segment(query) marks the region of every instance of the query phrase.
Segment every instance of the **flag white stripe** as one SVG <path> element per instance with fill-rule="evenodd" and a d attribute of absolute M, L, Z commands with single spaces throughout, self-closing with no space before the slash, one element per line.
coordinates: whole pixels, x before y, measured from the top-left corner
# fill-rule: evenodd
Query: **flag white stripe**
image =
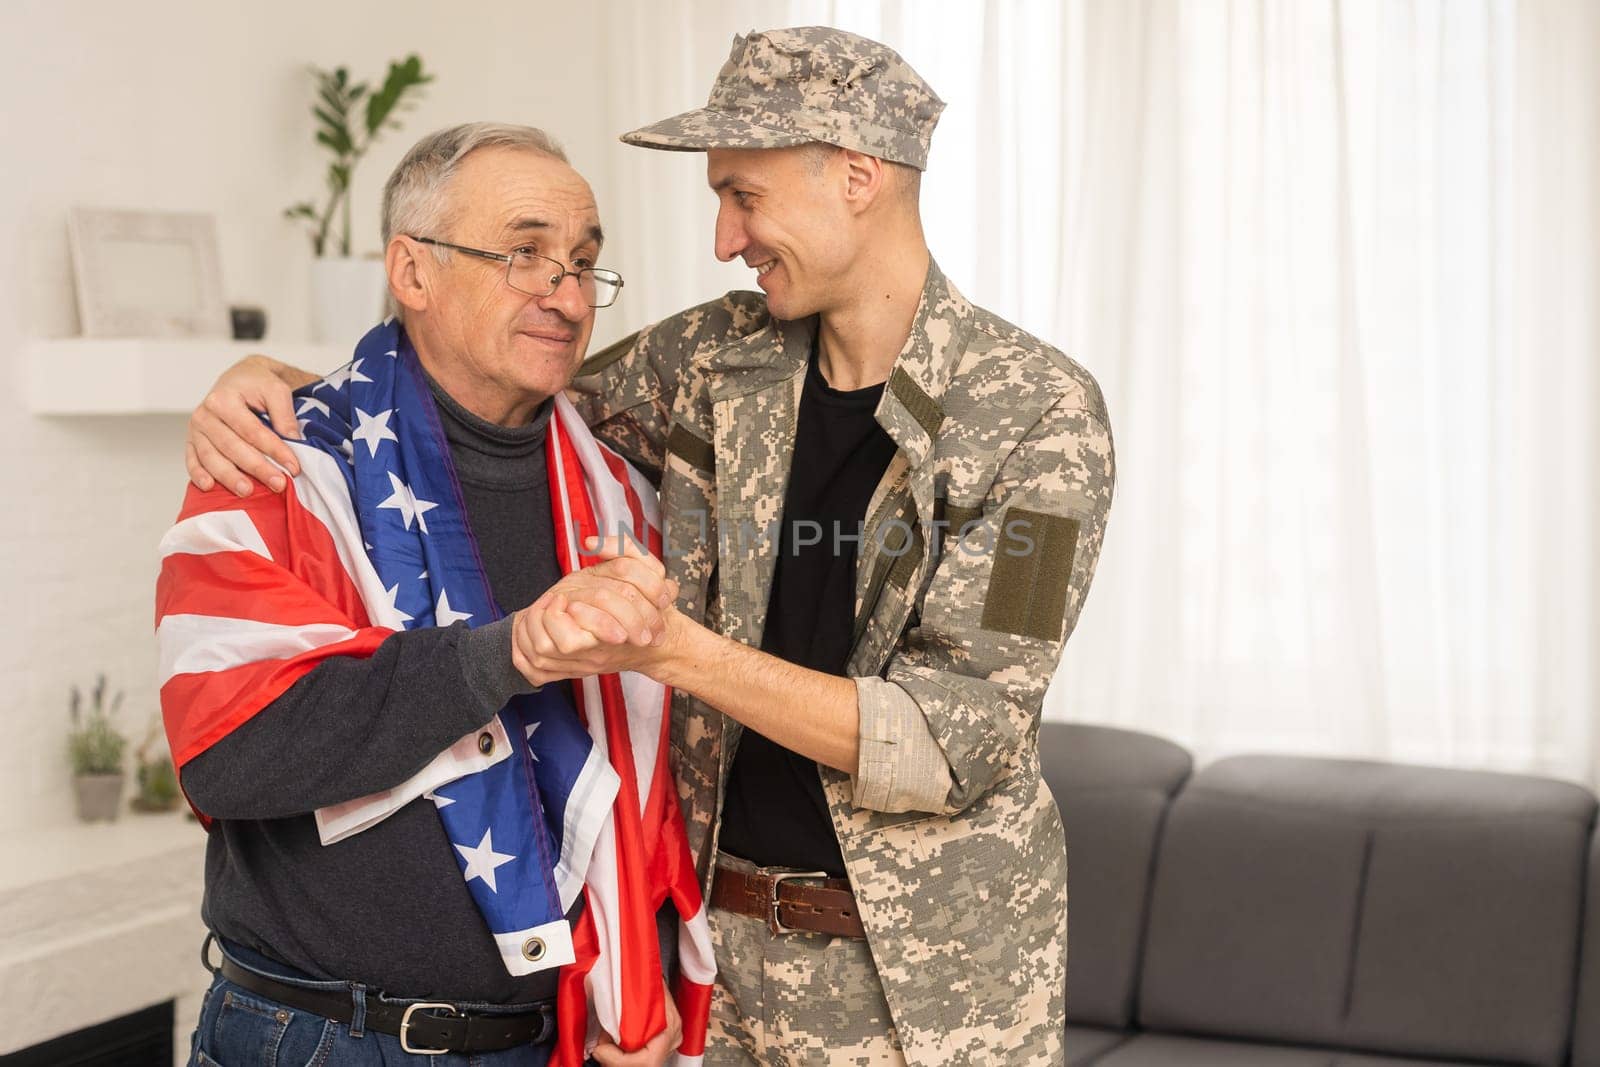
<path fill-rule="evenodd" d="M 228 617 L 191 614 L 170 614 L 163 617 L 157 629 L 160 683 L 165 684 L 173 675 L 221 671 L 264 660 L 288 658 L 354 637 L 356 631 L 334 624 L 281 625 Z"/>
<path fill-rule="evenodd" d="M 619 675 L 627 712 L 641 814 L 646 806 L 653 783 L 660 742 L 661 721 L 665 703 L 664 687 L 650 677 L 634 672 L 626 672 Z"/>
<path fill-rule="evenodd" d="M 680 924 L 678 939 L 679 965 L 682 973 L 691 982 L 701 985 L 709 985 L 714 982 L 716 973 L 714 952 L 704 905 L 694 916 L 685 917 Z"/>
<path fill-rule="evenodd" d="M 423 795 L 469 775 L 479 772 L 508 759 L 513 749 L 498 714 L 483 729 L 471 731 L 435 757 L 420 771 L 394 788 L 317 810 L 315 816 L 322 844 L 330 845 L 368 829 Z M 483 754 L 479 738 L 487 732 L 492 739 L 489 756 Z"/>
<path fill-rule="evenodd" d="M 199 555 L 235 551 L 250 551 L 270 561 L 272 556 L 249 514 L 240 510 L 200 513 L 177 523 L 162 538 L 158 547 L 161 559 L 178 553 Z"/>
<path fill-rule="evenodd" d="M 652 528 L 661 529 L 661 521 L 658 492 L 649 482 L 630 462 L 624 465 L 634 492 L 641 504 L 646 520 Z"/>
<path fill-rule="evenodd" d="M 508 973 L 521 976 L 569 964 L 576 961 L 569 922 L 562 918 L 536 927 L 493 935 Z M 528 959 L 524 952 L 524 947 L 533 937 L 543 941 L 543 952 L 536 961 Z"/>
<path fill-rule="evenodd" d="M 620 787 L 620 779 L 610 765 L 602 748 L 593 744 L 566 800 L 563 823 L 562 848 L 554 875 L 563 911 L 570 911 L 583 887 L 603 825 L 609 821 L 611 809 Z"/>

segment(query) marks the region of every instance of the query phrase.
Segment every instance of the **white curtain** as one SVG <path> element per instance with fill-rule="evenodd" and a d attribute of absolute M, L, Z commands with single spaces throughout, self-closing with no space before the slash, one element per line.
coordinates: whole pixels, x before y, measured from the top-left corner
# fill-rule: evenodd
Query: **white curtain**
<path fill-rule="evenodd" d="M 1094 591 L 1050 696 L 1046 714 L 1163 732 L 1208 757 L 1240 750 L 1303 751 L 1531 771 L 1600 780 L 1600 567 L 1600 422 L 1600 342 L 1600 6 L 1577 0 L 1081 0 L 1077 2 L 794 2 L 783 4 L 630 8 L 631 47 L 613 100 L 619 127 L 701 104 L 734 30 L 816 22 L 858 31 L 893 44 L 948 100 L 925 180 L 925 216 L 935 256 L 970 297 L 1061 346 L 1098 376 L 1110 403 L 1120 465 L 1117 503 Z M 697 156 L 680 165 L 630 157 L 618 177 L 634 274 L 682 264 L 657 314 L 748 280 L 739 270 L 708 270 L 711 206 Z"/>

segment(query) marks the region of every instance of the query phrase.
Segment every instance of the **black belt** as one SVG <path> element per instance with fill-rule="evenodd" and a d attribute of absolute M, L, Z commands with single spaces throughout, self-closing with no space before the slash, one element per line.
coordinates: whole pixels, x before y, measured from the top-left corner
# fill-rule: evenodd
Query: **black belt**
<path fill-rule="evenodd" d="M 555 1035 L 554 1006 L 517 1014 L 487 1014 L 464 1011 L 453 1004 L 442 1002 L 395 1003 L 366 993 L 365 1028 L 400 1037 L 403 1050 L 415 1054 L 435 1054 L 493 1052 L 547 1041 Z M 351 993 L 310 989 L 278 981 L 245 968 L 224 955 L 218 972 L 228 981 L 276 1002 L 346 1024 L 353 1020 L 354 1008 Z"/>

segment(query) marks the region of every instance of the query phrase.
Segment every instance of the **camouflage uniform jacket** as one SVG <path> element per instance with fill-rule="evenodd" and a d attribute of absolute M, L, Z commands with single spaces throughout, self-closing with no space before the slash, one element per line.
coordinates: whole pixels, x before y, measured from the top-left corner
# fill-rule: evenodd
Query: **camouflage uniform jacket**
<path fill-rule="evenodd" d="M 824 789 L 880 977 L 909 1063 L 1059 1063 L 1063 1060 L 1066 870 L 1062 823 L 1040 773 L 1036 741 L 1042 698 L 1089 589 L 1112 497 L 1114 459 L 1104 402 L 1091 376 L 1059 351 L 968 302 L 932 264 L 910 336 L 899 355 L 875 416 L 899 447 L 870 503 L 859 552 L 855 638 L 847 671 L 858 686 L 861 736 L 857 776 L 821 767 Z M 679 609 L 729 637 L 759 647 L 773 576 L 772 544 L 760 534 L 781 519 L 801 391 L 816 322 L 772 320 L 759 293 L 735 292 L 667 319 L 591 357 L 575 383 L 596 432 L 648 469 L 660 470 L 672 575 L 681 582 Z M 670 744 L 691 844 L 708 893 L 724 789 L 742 726 L 705 703 L 679 692 L 674 705 Z"/>

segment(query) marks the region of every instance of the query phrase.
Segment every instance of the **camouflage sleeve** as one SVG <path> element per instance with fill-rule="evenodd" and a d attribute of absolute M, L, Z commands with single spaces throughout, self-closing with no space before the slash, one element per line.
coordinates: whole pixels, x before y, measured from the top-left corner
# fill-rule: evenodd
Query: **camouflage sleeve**
<path fill-rule="evenodd" d="M 569 387 L 568 396 L 597 437 L 623 455 L 658 485 L 664 464 L 664 449 L 678 369 L 662 366 L 660 347 L 653 342 L 659 323 L 621 339 L 584 361 Z"/>
<path fill-rule="evenodd" d="M 632 462 L 659 486 L 675 398 L 687 363 L 701 349 L 725 344 L 766 324 L 765 302 L 759 294 L 734 291 L 717 300 L 683 311 L 618 341 L 585 360 L 569 386 L 568 396 L 596 435 Z"/>
<path fill-rule="evenodd" d="M 1020 764 L 1023 747 L 1035 736 L 1044 694 L 1086 597 L 1102 545 L 1114 484 L 1112 436 L 1102 414 L 1079 407 L 1076 397 L 1049 410 L 1007 458 L 979 513 L 944 537 L 944 551 L 920 604 L 920 623 L 907 632 L 882 678 L 857 679 L 862 736 L 854 799 L 858 806 L 883 811 L 955 812 L 967 807 Z"/>

